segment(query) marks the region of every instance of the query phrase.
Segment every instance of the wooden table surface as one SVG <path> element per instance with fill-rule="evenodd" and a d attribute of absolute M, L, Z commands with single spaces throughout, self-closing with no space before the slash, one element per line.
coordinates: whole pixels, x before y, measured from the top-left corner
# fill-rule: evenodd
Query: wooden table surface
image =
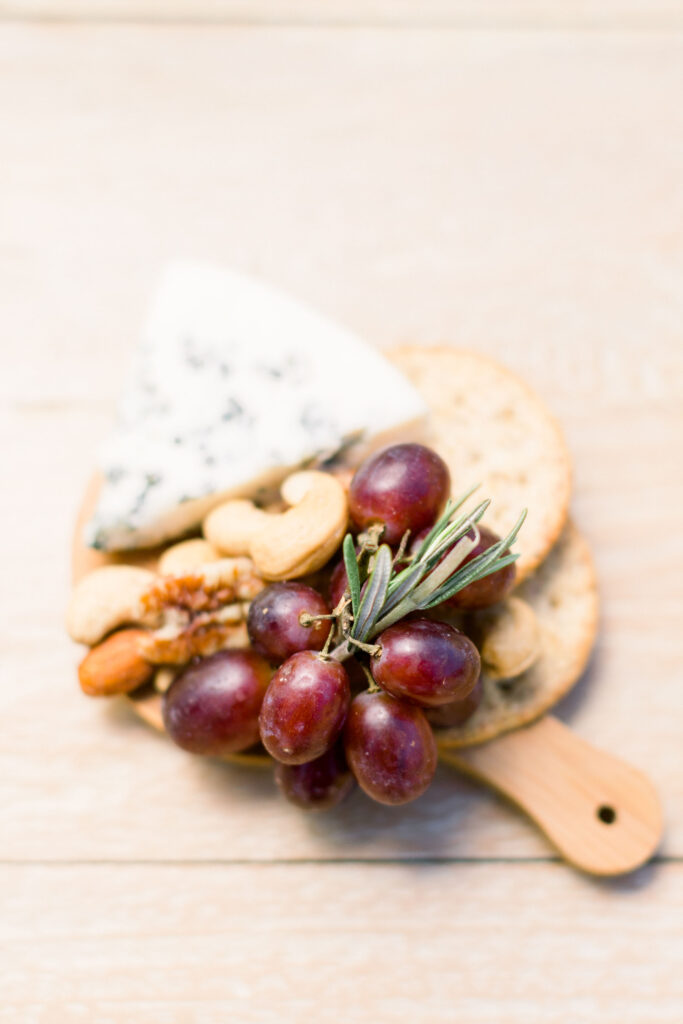
<path fill-rule="evenodd" d="M 683 42 L 680 3 L 586 3 L 570 16 L 551 3 L 513 3 L 509 30 L 495 27 L 501 4 L 429 3 L 421 20 L 418 4 L 331 5 L 258 3 L 251 21 L 245 3 L 168 4 L 178 21 L 164 23 L 152 0 L 138 6 L 136 23 L 118 23 L 114 4 L 0 2 L 0 283 L 2 471 L 1 706 L 0 1021 L 160 1024 L 250 1022 L 535 1024 L 558 1021 L 678 1024 L 683 1018 L 683 480 Z M 662 792 L 666 838 L 655 862 L 622 881 L 595 882 L 567 868 L 532 826 L 498 798 L 443 769 L 426 798 L 406 809 L 378 808 L 360 795 L 327 816 L 307 817 L 277 799 L 270 775 L 193 759 L 147 730 L 122 704 L 87 701 L 75 686 L 77 651 L 63 634 L 70 528 L 99 443 L 108 426 L 149 294 L 165 261 L 178 257 L 217 260 L 280 285 L 378 343 L 448 341 L 492 354 L 523 374 L 543 395 L 565 425 L 576 466 L 573 515 L 595 548 L 604 606 L 599 644 L 587 676 L 558 710 L 578 733 L 647 771 Z"/>

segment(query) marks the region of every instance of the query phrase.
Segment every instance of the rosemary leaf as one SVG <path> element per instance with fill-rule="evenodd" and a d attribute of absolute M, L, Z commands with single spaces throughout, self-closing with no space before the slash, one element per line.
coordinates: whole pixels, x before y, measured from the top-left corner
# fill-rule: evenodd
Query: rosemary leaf
<path fill-rule="evenodd" d="M 431 549 L 427 551 L 423 557 L 431 563 L 436 564 L 445 551 L 452 547 L 461 537 L 465 537 L 478 523 L 490 505 L 490 500 L 485 500 L 473 512 L 461 518 L 447 527 L 439 538 L 432 544 Z"/>
<path fill-rule="evenodd" d="M 442 562 L 435 567 L 432 571 L 416 589 L 412 595 L 413 601 L 419 606 L 424 598 L 432 594 L 452 577 L 479 541 L 479 534 L 477 530 L 474 537 L 464 536 L 458 541 Z"/>
<path fill-rule="evenodd" d="M 508 535 L 446 579 L 444 585 L 434 592 L 432 597 L 428 604 L 421 604 L 422 609 L 432 607 L 451 597 L 470 583 L 492 574 L 517 560 L 518 555 L 509 553 L 509 549 L 516 538 L 527 515 L 525 508 Z"/>
<path fill-rule="evenodd" d="M 352 613 L 355 621 L 357 617 L 360 601 L 360 582 L 359 571 L 353 538 L 349 533 L 344 538 L 342 551 L 348 582 L 351 597 Z"/>
<path fill-rule="evenodd" d="M 406 596 L 403 600 L 396 605 L 393 609 L 385 613 L 385 609 L 382 609 L 383 615 L 376 619 L 368 634 L 369 639 L 376 637 L 388 627 L 399 621 L 412 612 L 419 610 L 412 600 L 410 596 Z"/>
<path fill-rule="evenodd" d="M 416 560 L 421 559 L 436 536 L 440 534 L 450 521 L 454 512 L 456 507 L 452 500 L 448 499 L 445 509 L 440 519 L 436 522 L 422 542 L 415 555 Z"/>
<path fill-rule="evenodd" d="M 391 549 L 388 545 L 381 545 L 376 554 L 372 573 L 368 579 L 366 588 L 355 619 L 351 634 L 354 639 L 363 640 L 382 610 L 385 601 L 393 565 L 393 559 Z"/>
<path fill-rule="evenodd" d="M 471 583 L 484 578 L 515 562 L 519 558 L 518 554 L 510 554 L 491 560 L 487 559 L 488 552 L 483 555 L 479 556 L 446 581 L 442 588 L 434 593 L 428 603 L 420 606 L 425 610 L 438 605 L 452 597 Z"/>
<path fill-rule="evenodd" d="M 394 577 L 391 581 L 388 590 L 384 611 L 388 611 L 395 607 L 403 598 L 407 594 L 418 584 L 427 571 L 425 566 L 422 566 L 418 563 L 410 566 Z"/>
<path fill-rule="evenodd" d="M 482 485 L 476 484 L 463 494 L 457 500 L 449 499 L 442 515 L 433 527 L 422 543 L 416 554 L 416 560 L 420 560 L 428 549 L 435 537 L 443 531 L 443 530 L 452 519 L 454 514 L 471 496 Z"/>

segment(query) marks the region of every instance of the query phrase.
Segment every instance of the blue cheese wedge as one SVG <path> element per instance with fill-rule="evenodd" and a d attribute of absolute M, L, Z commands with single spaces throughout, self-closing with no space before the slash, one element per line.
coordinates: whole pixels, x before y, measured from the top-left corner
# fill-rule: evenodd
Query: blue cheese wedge
<path fill-rule="evenodd" d="M 95 512 L 84 533 L 88 546 L 110 551 L 158 544 L 196 528 L 213 507 L 230 496 L 257 499 L 278 484 L 292 469 L 351 447 L 352 462 L 380 445 L 418 435 L 428 409 L 415 388 L 372 346 L 313 311 L 247 277 L 216 268 L 180 264 L 168 270 L 156 295 L 114 430 L 101 452 L 100 467 L 103 480 Z"/>

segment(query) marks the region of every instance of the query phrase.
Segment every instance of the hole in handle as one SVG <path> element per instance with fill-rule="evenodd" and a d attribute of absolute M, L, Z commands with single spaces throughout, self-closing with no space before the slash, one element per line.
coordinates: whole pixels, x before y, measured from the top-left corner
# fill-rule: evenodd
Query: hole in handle
<path fill-rule="evenodd" d="M 607 825 L 613 824 L 617 818 L 617 812 L 612 806 L 604 804 L 597 807 L 596 814 L 597 818 L 603 823 Z"/>

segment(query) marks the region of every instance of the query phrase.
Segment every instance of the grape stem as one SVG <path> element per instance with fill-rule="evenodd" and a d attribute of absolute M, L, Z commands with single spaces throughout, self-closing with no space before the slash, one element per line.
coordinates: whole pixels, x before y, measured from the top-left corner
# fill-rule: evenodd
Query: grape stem
<path fill-rule="evenodd" d="M 344 641 L 336 646 L 332 651 L 327 654 L 328 658 L 342 663 L 354 655 L 358 648 L 373 657 L 378 657 L 382 650 L 381 645 L 377 644 L 367 644 L 351 637 L 347 637 Z"/>
<path fill-rule="evenodd" d="M 313 615 L 306 611 L 302 611 L 299 616 L 299 623 L 303 628 L 308 628 L 320 622 L 328 620 L 338 620 L 338 615 L 334 613 L 327 614 Z"/>
<path fill-rule="evenodd" d="M 380 644 L 368 644 L 352 637 L 347 637 L 347 643 L 359 649 L 373 657 L 378 657 L 381 653 L 382 649 Z"/>
<path fill-rule="evenodd" d="M 406 558 L 406 551 L 411 534 L 411 530 L 407 530 L 402 536 L 399 547 L 393 560 L 394 567 L 400 565 Z"/>
<path fill-rule="evenodd" d="M 338 631 L 343 635 L 348 634 L 353 620 L 350 613 L 351 597 L 347 590 L 342 596 L 329 617 L 335 620 L 335 625 L 329 632 L 323 648 L 320 653 L 320 658 L 341 661 L 345 660 L 352 655 L 351 649 L 342 657 L 336 655 L 341 647 L 345 647 L 346 643 L 339 645 L 330 654 L 330 648 L 333 637 Z"/>
<path fill-rule="evenodd" d="M 381 692 L 381 688 L 374 679 L 371 672 L 365 664 L 359 663 L 368 683 L 367 693 L 376 693 Z"/>
<path fill-rule="evenodd" d="M 332 660 L 342 663 L 350 658 L 354 652 L 350 642 L 348 639 L 337 645 L 331 652 L 330 652 L 325 655 L 322 651 L 320 656 L 326 656 Z"/>
<path fill-rule="evenodd" d="M 358 539 L 360 546 L 357 556 L 359 561 L 365 553 L 370 555 L 376 553 L 378 549 L 381 536 L 385 528 L 383 523 L 377 523 L 371 525 L 366 531 L 358 535 Z"/>

